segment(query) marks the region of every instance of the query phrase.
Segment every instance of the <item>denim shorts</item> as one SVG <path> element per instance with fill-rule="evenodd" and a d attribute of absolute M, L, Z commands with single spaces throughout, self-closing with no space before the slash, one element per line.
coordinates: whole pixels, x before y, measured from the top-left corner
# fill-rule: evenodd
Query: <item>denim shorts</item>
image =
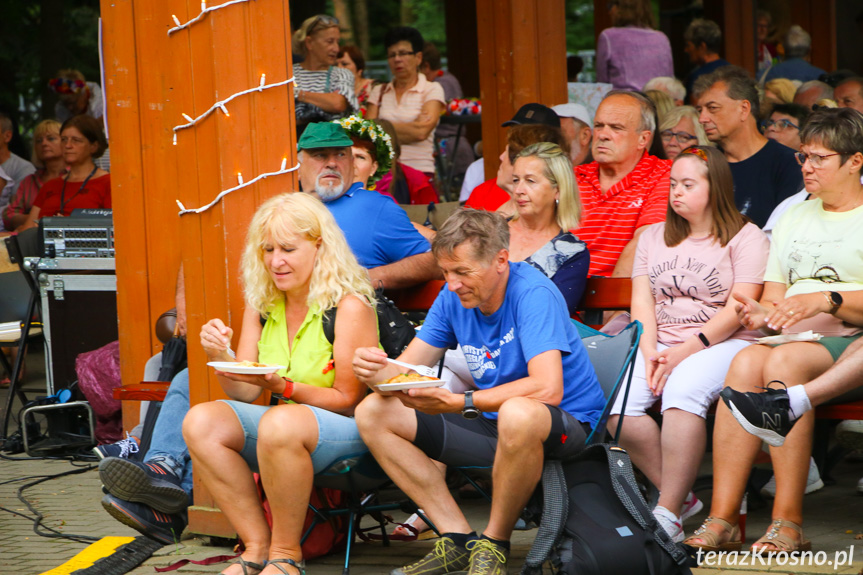
<path fill-rule="evenodd" d="M 303 405 L 303 407 L 312 411 L 316 418 L 318 427 L 318 442 L 312 454 L 313 473 L 318 474 L 327 469 L 335 462 L 344 458 L 362 454 L 368 451 L 361 438 L 354 418 L 340 415 L 318 407 Z M 244 431 L 245 441 L 240 454 L 254 473 L 259 471 L 257 456 L 258 425 L 265 412 L 277 406 L 264 406 L 229 400 L 220 400 L 227 404 L 235 413 Z"/>

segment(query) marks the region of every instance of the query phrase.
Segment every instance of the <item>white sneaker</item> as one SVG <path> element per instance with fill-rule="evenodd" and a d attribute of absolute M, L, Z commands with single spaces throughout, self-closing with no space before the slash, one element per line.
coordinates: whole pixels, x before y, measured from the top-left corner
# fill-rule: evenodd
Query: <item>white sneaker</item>
<path fill-rule="evenodd" d="M 683 503 L 683 507 L 681 512 L 680 521 L 682 523 L 702 510 L 703 506 L 704 506 L 702 501 L 698 499 L 694 492 L 690 491 Z"/>
<path fill-rule="evenodd" d="M 685 535 L 679 518 L 678 518 L 667 509 L 661 506 L 654 507 L 653 513 L 657 520 L 660 526 L 662 526 L 674 543 L 678 543 L 683 541 Z"/>
<path fill-rule="evenodd" d="M 836 438 L 839 443 L 845 447 L 852 450 L 858 450 L 863 449 L 863 421 L 857 420 L 844 420 L 837 425 L 836 430 Z"/>
<path fill-rule="evenodd" d="M 810 458 L 809 470 L 808 474 L 807 483 L 804 494 L 808 494 L 817 491 L 824 487 L 824 484 L 820 476 L 817 466 L 814 461 L 814 458 Z M 761 494 L 766 497 L 775 497 L 776 485 L 775 477 L 774 475 L 761 490 Z M 858 483 L 858 491 L 861 491 L 861 485 Z"/>

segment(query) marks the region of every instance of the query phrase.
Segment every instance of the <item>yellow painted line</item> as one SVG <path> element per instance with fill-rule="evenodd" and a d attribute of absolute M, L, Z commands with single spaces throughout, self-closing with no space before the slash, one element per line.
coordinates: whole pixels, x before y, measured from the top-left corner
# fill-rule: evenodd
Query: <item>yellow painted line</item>
<path fill-rule="evenodd" d="M 98 560 L 111 555 L 121 546 L 133 541 L 135 537 L 119 537 L 112 536 L 103 538 L 84 549 L 64 564 L 40 575 L 68 575 L 78 570 L 90 567 Z"/>

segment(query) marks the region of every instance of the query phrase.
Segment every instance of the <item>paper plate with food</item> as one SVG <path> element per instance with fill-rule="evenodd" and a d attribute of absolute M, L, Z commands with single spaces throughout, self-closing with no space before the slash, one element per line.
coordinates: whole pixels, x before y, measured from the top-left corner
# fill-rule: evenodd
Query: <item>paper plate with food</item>
<path fill-rule="evenodd" d="M 285 368 L 285 366 L 260 363 L 249 361 L 241 361 L 237 362 L 209 362 L 207 365 L 212 367 L 219 371 L 236 374 L 263 375 L 273 373 Z"/>
<path fill-rule="evenodd" d="M 794 342 L 817 342 L 824 336 L 809 329 L 808 331 L 792 334 L 783 334 L 763 337 L 756 339 L 757 343 L 775 345 Z"/>
<path fill-rule="evenodd" d="M 436 387 L 441 387 L 446 383 L 442 380 L 421 375 L 416 373 L 401 374 L 388 380 L 385 382 L 377 385 L 378 389 L 385 391 L 401 391 L 410 389 L 414 389 Z"/>

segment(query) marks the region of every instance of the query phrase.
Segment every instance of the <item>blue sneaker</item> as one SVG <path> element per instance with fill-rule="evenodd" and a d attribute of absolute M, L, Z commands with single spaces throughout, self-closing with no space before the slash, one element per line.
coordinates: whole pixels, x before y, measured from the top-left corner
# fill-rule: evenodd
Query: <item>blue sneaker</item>
<path fill-rule="evenodd" d="M 178 541 L 186 525 L 186 521 L 181 514 L 166 514 L 153 509 L 146 505 L 122 500 L 109 494 L 104 496 L 101 502 L 103 507 L 109 514 L 120 522 L 138 531 L 148 537 L 165 544 L 171 544 Z"/>
<path fill-rule="evenodd" d="M 110 457 L 117 457 L 127 459 L 132 455 L 139 452 L 139 446 L 134 437 L 130 436 L 127 431 L 127 438 L 112 444 L 106 444 L 95 447 L 91 451 L 101 460 Z"/>
<path fill-rule="evenodd" d="M 99 472 L 101 481 L 110 494 L 125 501 L 142 503 L 158 511 L 169 514 L 181 513 L 188 507 L 189 501 L 188 494 L 181 488 L 181 480 L 169 466 L 158 460 L 142 462 L 114 457 L 108 457 L 99 463 Z"/>

